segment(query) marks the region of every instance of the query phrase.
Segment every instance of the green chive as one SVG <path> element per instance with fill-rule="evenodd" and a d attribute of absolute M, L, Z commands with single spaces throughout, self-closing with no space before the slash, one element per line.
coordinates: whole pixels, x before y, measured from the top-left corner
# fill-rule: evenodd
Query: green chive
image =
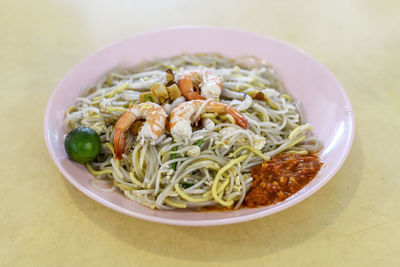
<path fill-rule="evenodd" d="M 186 189 L 194 185 L 193 183 L 183 183 L 181 184 L 182 188 Z"/>
<path fill-rule="evenodd" d="M 177 170 L 176 169 L 177 162 L 173 162 L 171 165 L 171 167 L 173 170 Z M 177 153 L 176 155 L 175 153 L 171 155 L 172 160 L 173 159 L 176 159 L 177 157 Z M 177 151 L 177 146 L 176 146 L 172 148 L 172 151 Z"/>
<path fill-rule="evenodd" d="M 154 101 L 151 95 L 147 94 L 144 96 L 144 100 L 149 99 L 149 101 L 154 102 Z"/>
<path fill-rule="evenodd" d="M 199 140 L 193 145 L 202 146 L 200 145 L 204 143 L 204 140 L 202 139 Z"/>

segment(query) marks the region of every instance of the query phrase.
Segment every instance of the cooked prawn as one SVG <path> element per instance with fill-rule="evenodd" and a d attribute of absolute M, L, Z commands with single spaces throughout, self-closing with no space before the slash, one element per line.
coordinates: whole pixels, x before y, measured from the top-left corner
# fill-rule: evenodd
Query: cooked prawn
<path fill-rule="evenodd" d="M 190 70 L 182 73 L 178 82 L 178 86 L 183 96 L 188 100 L 200 100 L 211 99 L 218 100 L 221 93 L 222 87 L 222 83 L 221 78 L 211 72 L 204 70 L 198 69 Z M 200 94 L 194 90 L 195 88 L 200 90 Z"/>
<path fill-rule="evenodd" d="M 190 138 L 192 134 L 192 129 L 191 125 L 192 121 L 196 120 L 201 114 L 206 112 L 217 113 L 226 113 L 230 114 L 238 125 L 247 130 L 247 120 L 243 114 L 239 111 L 233 107 L 227 104 L 210 100 L 194 100 L 186 102 L 180 104 L 172 110 L 170 117 L 170 123 L 169 123 L 171 134 L 175 141 L 184 141 Z"/>
<path fill-rule="evenodd" d="M 146 140 L 150 140 L 154 144 L 158 143 L 162 138 L 163 134 L 165 130 L 166 119 L 167 115 L 163 108 L 155 103 L 147 102 L 145 103 L 137 104 L 135 105 L 127 111 L 123 113 L 116 123 L 114 137 L 114 151 L 116 159 L 121 159 L 123 154 L 125 150 L 125 133 L 134 122 L 139 119 L 146 119 L 146 121 L 143 125 L 138 135 L 138 139 Z"/>

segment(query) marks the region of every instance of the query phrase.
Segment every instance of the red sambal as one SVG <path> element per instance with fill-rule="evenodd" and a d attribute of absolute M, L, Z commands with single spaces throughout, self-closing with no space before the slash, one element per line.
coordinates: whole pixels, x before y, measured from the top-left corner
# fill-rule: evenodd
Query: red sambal
<path fill-rule="evenodd" d="M 301 189 L 315 177 L 322 165 L 317 156 L 312 154 L 308 155 L 280 154 L 273 157 L 270 161 L 266 161 L 259 165 L 252 168 L 251 170 L 251 174 L 254 180 L 253 181 L 249 191 L 246 195 L 244 205 L 250 208 L 272 204 L 286 199 Z"/>

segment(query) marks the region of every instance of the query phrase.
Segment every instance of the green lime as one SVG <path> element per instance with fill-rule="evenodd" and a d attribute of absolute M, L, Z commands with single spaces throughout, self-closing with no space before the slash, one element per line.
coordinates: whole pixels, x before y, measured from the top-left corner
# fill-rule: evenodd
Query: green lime
<path fill-rule="evenodd" d="M 93 129 L 86 127 L 79 127 L 69 132 L 65 139 L 65 149 L 70 160 L 80 163 L 84 163 L 89 162 L 96 158 L 96 156 L 100 153 L 101 147 L 101 143 L 99 135 Z"/>

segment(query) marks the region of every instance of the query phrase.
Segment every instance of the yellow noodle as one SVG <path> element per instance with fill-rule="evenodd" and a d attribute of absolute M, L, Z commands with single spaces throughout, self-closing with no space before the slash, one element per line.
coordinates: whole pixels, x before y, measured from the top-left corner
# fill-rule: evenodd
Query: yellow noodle
<path fill-rule="evenodd" d="M 106 169 L 99 171 L 94 170 L 94 169 L 89 163 L 85 163 L 85 165 L 91 174 L 95 176 L 98 176 L 106 174 L 112 174 L 112 169 Z"/>
<path fill-rule="evenodd" d="M 259 87 L 263 89 L 266 88 L 265 85 L 262 84 L 258 82 L 254 81 L 252 82 L 251 83 L 251 84 Z"/>
<path fill-rule="evenodd" d="M 270 160 L 270 158 L 269 157 L 264 155 L 261 151 L 254 148 L 250 146 L 246 145 L 245 146 L 241 146 L 238 148 L 232 153 L 228 156 L 235 157 L 240 151 L 245 149 L 250 151 L 254 153 L 261 158 L 266 161 Z"/>
<path fill-rule="evenodd" d="M 244 155 L 232 160 L 226 165 L 220 169 L 214 179 L 212 186 L 212 194 L 215 200 L 216 201 L 220 204 L 224 206 L 229 206 L 233 205 L 234 202 L 231 200 L 232 201 L 227 201 L 221 200 L 223 199 L 219 197 L 217 191 L 217 186 L 220 178 L 224 172 L 232 167 L 236 164 L 241 162 L 245 160 L 249 155 Z"/>
<path fill-rule="evenodd" d="M 69 107 L 66 111 L 66 116 L 70 115 L 71 113 L 78 110 L 76 106 L 73 106 Z"/>
<path fill-rule="evenodd" d="M 129 176 L 132 182 L 140 187 L 142 187 L 142 182 L 140 181 L 134 176 L 133 171 L 132 169 L 129 173 Z"/>
<path fill-rule="evenodd" d="M 287 149 L 294 146 L 299 143 L 305 140 L 306 138 L 306 136 L 301 136 L 303 137 L 300 137 L 291 142 L 286 148 Z"/>
<path fill-rule="evenodd" d="M 138 149 L 137 152 L 135 159 L 135 162 L 138 167 L 138 171 L 140 176 L 142 177 L 140 178 L 144 178 L 145 175 L 142 169 L 142 166 L 140 166 L 140 160 L 139 162 L 141 152 L 142 151 Z"/>
<path fill-rule="evenodd" d="M 309 130 L 313 129 L 312 128 L 311 126 L 304 127 L 304 125 L 302 125 L 297 127 L 290 133 L 290 135 L 288 137 L 289 140 L 293 140 L 297 133 L 302 130 L 304 129 Z"/>
<path fill-rule="evenodd" d="M 125 83 L 123 84 L 111 91 L 105 94 L 104 97 L 109 98 L 114 96 L 118 93 L 128 88 L 128 83 Z"/>
<path fill-rule="evenodd" d="M 272 109 L 277 110 L 278 108 L 278 107 L 270 98 L 266 97 L 266 102 Z"/>
<path fill-rule="evenodd" d="M 266 122 L 267 120 L 267 118 L 265 114 L 261 112 L 258 112 L 258 114 L 261 118 L 262 122 Z"/>
<path fill-rule="evenodd" d="M 285 94 L 280 95 L 287 101 L 290 102 L 292 102 L 292 99 L 289 95 Z"/>
<path fill-rule="evenodd" d="M 88 119 L 102 119 L 103 117 L 101 115 L 97 114 L 95 115 L 91 115 L 86 118 Z"/>
<path fill-rule="evenodd" d="M 304 155 L 307 155 L 308 153 L 308 151 L 304 150 L 289 150 L 291 151 L 286 151 L 283 153 L 288 154 Z"/>
<path fill-rule="evenodd" d="M 217 114 L 213 113 L 204 113 L 199 117 L 204 118 L 216 118 L 217 116 Z"/>
<path fill-rule="evenodd" d="M 222 123 L 222 122 L 215 118 L 209 118 L 217 125 Z"/>
<path fill-rule="evenodd" d="M 187 205 L 184 203 L 180 203 L 174 202 L 167 198 L 166 199 L 165 197 L 164 202 L 167 204 L 173 207 L 180 208 L 187 208 Z"/>
<path fill-rule="evenodd" d="M 128 83 L 125 83 L 123 84 L 111 91 L 103 95 L 105 96 L 98 96 L 94 98 L 92 104 L 96 104 L 100 102 L 103 97 L 108 98 L 115 96 L 118 93 L 128 88 Z"/>
<path fill-rule="evenodd" d="M 113 73 L 108 77 L 107 82 L 108 86 L 111 86 L 112 84 L 112 80 L 115 75 L 115 73 Z"/>
<path fill-rule="evenodd" d="M 124 112 L 128 109 L 121 107 L 107 107 L 106 110 L 110 112 L 114 112 L 116 111 L 120 112 Z"/>
<path fill-rule="evenodd" d="M 180 188 L 179 184 L 175 184 L 174 189 L 175 187 L 175 190 L 181 198 L 187 200 L 187 201 L 196 203 L 199 202 L 203 202 L 207 201 L 211 199 L 211 197 L 209 197 L 195 198 L 191 197 L 183 192 Z"/>
<path fill-rule="evenodd" d="M 113 182 L 115 186 L 123 190 L 128 190 L 128 191 L 137 189 L 137 187 L 131 186 L 124 184 L 120 183 L 116 180 L 114 178 Z"/>

